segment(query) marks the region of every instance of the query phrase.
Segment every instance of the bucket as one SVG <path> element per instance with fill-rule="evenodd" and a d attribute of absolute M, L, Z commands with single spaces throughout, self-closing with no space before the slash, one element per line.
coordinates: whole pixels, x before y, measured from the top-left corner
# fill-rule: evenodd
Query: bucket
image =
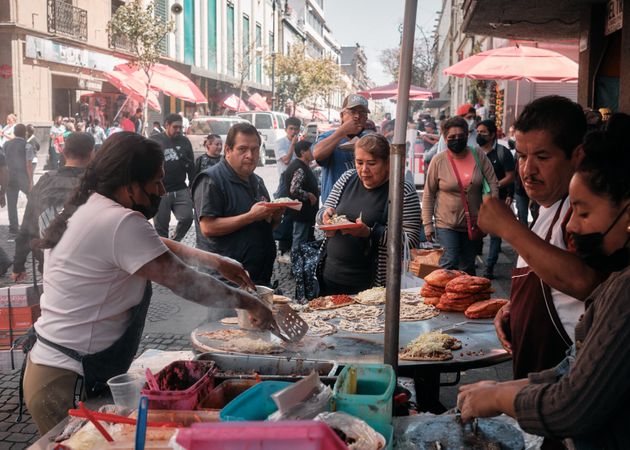
<path fill-rule="evenodd" d="M 131 373 L 127 375 L 127 373 L 110 378 L 107 382 L 111 392 L 115 405 L 121 407 L 132 408 L 134 409 L 138 407 L 142 387 L 144 380 L 140 375 Z"/>
<path fill-rule="evenodd" d="M 257 330 L 258 328 L 251 323 L 249 316 L 249 311 L 242 309 L 236 309 L 237 313 L 238 320 L 238 324 L 241 329 L 252 330 Z M 273 289 L 269 288 L 265 286 L 256 285 L 256 295 L 264 302 L 269 305 L 270 309 L 273 307 Z"/>
<path fill-rule="evenodd" d="M 256 384 L 236 397 L 220 411 L 220 421 L 262 421 L 266 420 L 268 416 L 277 411 L 277 407 L 272 398 L 271 395 L 293 384 L 289 382 L 277 381 L 265 381 Z"/>

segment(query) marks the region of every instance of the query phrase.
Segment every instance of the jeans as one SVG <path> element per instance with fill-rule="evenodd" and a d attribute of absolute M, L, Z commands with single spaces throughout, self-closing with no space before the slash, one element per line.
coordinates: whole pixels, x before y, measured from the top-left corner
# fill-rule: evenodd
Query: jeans
<path fill-rule="evenodd" d="M 17 207 L 17 203 L 20 190 L 21 191 L 28 196 L 29 185 L 26 173 L 17 175 L 9 174 L 12 178 L 7 187 L 6 193 L 7 203 L 7 207 L 9 222 L 9 230 L 16 233 L 19 229 L 19 221 Z"/>
<path fill-rule="evenodd" d="M 313 228 L 314 224 L 309 222 L 305 222 L 293 221 L 292 245 L 291 248 L 292 253 L 296 251 L 300 246 L 302 244 L 312 240 Z"/>
<path fill-rule="evenodd" d="M 292 248 L 293 224 L 293 219 L 291 215 L 287 213 L 285 213 L 278 227 L 273 231 L 273 235 L 274 239 L 278 241 L 278 248 L 281 253 L 289 252 Z"/>
<path fill-rule="evenodd" d="M 488 255 L 486 262 L 486 267 L 491 270 L 493 269 L 497 262 L 499 254 L 501 250 L 502 239 L 496 236 L 490 235 L 490 245 Z"/>
<path fill-rule="evenodd" d="M 461 232 L 445 228 L 436 228 L 437 238 L 444 249 L 444 252 L 440 260 L 440 264 L 443 268 L 448 269 L 462 270 L 471 275 L 475 275 L 475 260 L 476 246 L 474 241 L 470 241 L 466 231 Z"/>
<path fill-rule="evenodd" d="M 154 218 L 154 225 L 157 232 L 161 237 L 168 237 L 171 212 L 173 212 L 178 222 L 176 228 L 173 240 L 177 241 L 181 241 L 191 227 L 193 220 L 193 205 L 191 195 L 187 188 L 181 190 L 167 193 L 161 200 L 158 212 Z"/>

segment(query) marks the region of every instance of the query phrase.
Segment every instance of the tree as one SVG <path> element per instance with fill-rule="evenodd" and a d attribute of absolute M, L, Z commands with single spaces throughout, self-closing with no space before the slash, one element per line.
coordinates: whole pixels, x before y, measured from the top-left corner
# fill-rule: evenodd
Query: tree
<path fill-rule="evenodd" d="M 277 54 L 275 62 L 275 76 L 276 92 L 281 104 L 291 99 L 295 106 L 307 103 L 310 99 L 314 103 L 319 97 L 328 103 L 329 97 L 334 91 L 343 88 L 338 66 L 335 61 L 330 58 L 312 59 L 307 56 L 305 46 L 301 44 L 292 46 L 289 55 Z M 267 64 L 267 70 L 270 75 L 270 68 Z"/>
<path fill-rule="evenodd" d="M 435 64 L 435 60 L 430 39 L 426 35 L 423 29 L 419 29 L 420 35 L 415 41 L 412 63 L 412 73 L 411 84 L 418 86 L 428 86 L 433 69 Z M 400 55 L 400 47 L 383 50 L 381 53 L 380 60 L 384 67 L 384 72 L 392 77 L 393 82 L 397 82 L 399 69 Z"/>
<path fill-rule="evenodd" d="M 146 131 L 148 112 L 148 100 L 153 66 L 160 61 L 160 44 L 167 34 L 174 30 L 174 24 L 172 20 L 165 21 L 155 15 L 154 2 L 150 1 L 145 5 L 144 0 L 133 0 L 119 7 L 108 23 L 107 30 L 111 41 L 125 42 L 128 46 L 127 50 L 133 55 L 133 64 L 143 70 L 147 79 L 146 91 L 143 104 L 144 126 L 143 135 Z"/>
<path fill-rule="evenodd" d="M 238 107 L 240 110 L 240 106 L 243 101 L 242 101 L 245 79 L 246 81 L 249 77 L 253 59 L 256 55 L 259 43 L 255 40 L 248 45 L 244 45 L 239 59 L 237 63 L 237 72 L 239 76 L 239 100 Z"/>

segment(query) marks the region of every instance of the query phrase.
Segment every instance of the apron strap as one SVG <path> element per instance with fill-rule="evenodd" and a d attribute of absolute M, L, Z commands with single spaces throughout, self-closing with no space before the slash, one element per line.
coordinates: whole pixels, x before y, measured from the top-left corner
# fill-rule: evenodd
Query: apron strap
<path fill-rule="evenodd" d="M 546 308 L 552 323 L 555 329 L 560 337 L 567 346 L 567 347 L 571 347 L 573 343 L 571 339 L 568 335 L 561 321 L 554 304 L 550 287 L 540 279 L 540 283 Z"/>
<path fill-rule="evenodd" d="M 551 224 L 550 225 L 546 235 L 545 240 L 547 242 L 549 242 L 552 236 L 554 227 L 557 222 L 559 218 L 565 201 L 566 201 L 567 196 L 566 194 L 563 198 L 556 211 L 553 219 Z"/>

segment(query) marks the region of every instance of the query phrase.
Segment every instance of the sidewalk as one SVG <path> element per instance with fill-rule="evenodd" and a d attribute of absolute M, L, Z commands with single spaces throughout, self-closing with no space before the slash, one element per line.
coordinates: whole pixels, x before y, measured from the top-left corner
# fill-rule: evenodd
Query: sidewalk
<path fill-rule="evenodd" d="M 164 350 L 190 350 L 190 332 L 206 320 L 208 308 L 200 306 L 180 298 L 162 286 L 154 285 L 153 297 L 145 325 L 144 336 L 139 349 L 139 354 L 150 348 Z M 29 414 L 25 413 L 21 423 L 16 423 L 18 408 L 18 387 L 20 371 L 19 368 L 5 373 L 0 373 L 0 450 L 9 449 L 16 450 L 25 448 L 37 440 L 38 436 L 36 428 Z M 504 243 L 495 271 L 497 278 L 493 283 L 496 298 L 507 298 L 509 293 L 511 270 L 516 260 L 516 255 L 512 249 Z M 460 385 L 486 379 L 507 380 L 512 378 L 511 362 L 507 362 L 493 367 L 462 372 Z M 295 288 L 290 272 L 290 264 L 275 262 L 272 281 L 278 280 L 280 289 L 289 296 L 293 295 Z M 9 237 L 6 209 L 0 209 L 0 245 L 11 258 L 14 254 L 14 242 Z M 455 406 L 457 391 L 457 386 L 441 388 L 441 401 L 448 409 Z M 194 246 L 194 226 L 182 242 Z M 27 199 L 21 194 L 18 205 L 21 220 Z M 0 286 L 5 286 L 11 283 L 9 276 L 0 277 Z M 455 374 L 443 375 L 442 382 L 453 381 Z M 28 280 L 32 280 L 32 268 L 29 260 L 27 264 Z M 41 169 L 36 171 L 36 179 L 43 173 Z M 478 260 L 479 273 L 483 268 L 483 264 Z M 483 249 L 488 251 L 488 242 Z"/>

